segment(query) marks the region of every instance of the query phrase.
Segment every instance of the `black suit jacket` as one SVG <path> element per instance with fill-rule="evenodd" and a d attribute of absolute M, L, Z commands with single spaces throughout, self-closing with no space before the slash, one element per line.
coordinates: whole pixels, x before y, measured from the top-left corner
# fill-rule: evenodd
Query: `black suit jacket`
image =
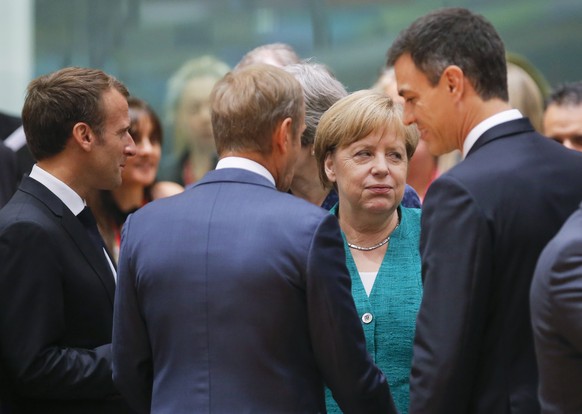
<path fill-rule="evenodd" d="M 541 251 L 582 199 L 582 154 L 568 149 L 536 133 L 527 118 L 501 124 L 486 131 L 474 145 L 465 160 L 432 183 L 423 205 L 421 247 L 424 295 L 418 318 L 411 378 L 411 413 L 449 414 L 464 413 L 536 413 L 540 410 L 536 395 L 537 373 L 529 311 L 529 289 L 536 261 Z"/>
<path fill-rule="evenodd" d="M 112 382 L 111 359 L 111 338 L 115 282 L 102 252 L 95 247 L 81 223 L 55 195 L 40 183 L 27 177 L 23 181 L 16 194 L 0 212 L 0 361 L 4 376 L 2 401 L 8 403 L 14 413 L 104 413 L 127 412 Z"/>

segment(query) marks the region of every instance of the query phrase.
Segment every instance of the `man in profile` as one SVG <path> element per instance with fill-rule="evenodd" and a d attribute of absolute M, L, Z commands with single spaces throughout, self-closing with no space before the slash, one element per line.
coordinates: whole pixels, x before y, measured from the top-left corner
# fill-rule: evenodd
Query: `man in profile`
<path fill-rule="evenodd" d="M 121 173 L 127 157 L 135 155 L 135 145 L 129 133 L 128 91 L 119 81 L 99 70 L 79 68 L 66 68 L 33 80 L 29 85 L 22 112 L 22 118 L 28 146 L 37 161 L 28 177 L 23 178 L 19 188 L 0 213 L 0 368 L 2 372 L 2 403 L 6 405 L 8 413 L 47 414 L 79 414 L 125 413 L 129 410 L 112 384 L 111 339 L 115 285 L 115 269 L 103 246 L 85 201 L 92 192 L 102 189 L 112 189 L 121 184 Z"/>
<path fill-rule="evenodd" d="M 481 16 L 463 8 L 444 8 L 420 17 L 399 35 L 388 52 L 388 65 L 394 65 L 399 93 L 405 100 L 404 117 L 406 123 L 416 123 L 431 154 L 440 155 L 456 149 L 461 151 L 465 159 L 431 183 L 424 201 L 420 244 L 424 293 L 417 321 L 411 377 L 410 413 L 530 414 L 539 412 L 537 371 L 529 309 L 529 288 L 540 251 L 582 200 L 582 154 L 567 150 L 537 133 L 527 118 L 508 104 L 507 69 L 503 42 L 491 23 Z"/>
<path fill-rule="evenodd" d="M 567 83 L 560 86 L 552 92 L 547 102 L 543 120 L 544 134 L 565 146 L 573 150 L 582 151 L 582 81 Z"/>
<path fill-rule="evenodd" d="M 326 210 L 286 193 L 290 185 L 304 127 L 304 105 L 302 87 L 290 74 L 270 65 L 253 65 L 231 72 L 215 85 L 212 95 L 212 125 L 220 159 L 216 169 L 180 195 L 150 203 L 128 218 L 124 226 L 120 257 L 118 294 L 114 317 L 114 381 L 133 408 L 140 413 L 228 413 L 245 412 L 268 413 L 324 413 L 324 382 L 329 386 L 343 411 L 350 413 L 395 413 L 387 382 L 366 352 L 364 335 L 353 302 L 338 223 Z"/>

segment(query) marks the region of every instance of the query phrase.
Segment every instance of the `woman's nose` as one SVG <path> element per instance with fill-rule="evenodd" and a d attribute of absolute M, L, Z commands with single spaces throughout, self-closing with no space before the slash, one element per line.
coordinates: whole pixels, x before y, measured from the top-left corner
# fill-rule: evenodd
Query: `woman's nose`
<path fill-rule="evenodd" d="M 152 153 L 153 147 L 152 143 L 149 137 L 145 136 L 141 140 L 137 147 L 138 149 L 138 153 L 141 155 L 148 155 Z"/>
<path fill-rule="evenodd" d="M 389 166 L 388 162 L 384 156 L 382 155 L 374 157 L 372 169 L 372 174 L 382 174 L 384 175 L 389 173 Z"/>

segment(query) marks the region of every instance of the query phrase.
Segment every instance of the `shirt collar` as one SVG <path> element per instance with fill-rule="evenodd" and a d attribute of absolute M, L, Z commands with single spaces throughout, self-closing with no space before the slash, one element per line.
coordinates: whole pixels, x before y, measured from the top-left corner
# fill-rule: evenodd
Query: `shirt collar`
<path fill-rule="evenodd" d="M 276 186 L 274 178 L 270 172 L 262 165 L 252 160 L 246 158 L 240 157 L 231 156 L 220 159 L 217 164 L 216 169 L 233 168 L 237 168 L 247 170 L 255 173 L 260 175 L 264 177 L 268 180 L 275 186 Z"/>
<path fill-rule="evenodd" d="M 466 157 L 472 147 L 482 134 L 493 127 L 505 122 L 506 122 L 524 117 L 518 109 L 510 109 L 498 113 L 484 120 L 475 126 L 469 133 L 463 144 L 463 157 Z"/>
<path fill-rule="evenodd" d="M 36 164 L 35 164 L 32 169 L 29 177 L 37 181 L 45 186 L 61 200 L 69 209 L 74 215 L 78 215 L 84 208 L 86 204 L 82 198 L 72 189 L 66 184 L 48 172 L 44 170 Z"/>

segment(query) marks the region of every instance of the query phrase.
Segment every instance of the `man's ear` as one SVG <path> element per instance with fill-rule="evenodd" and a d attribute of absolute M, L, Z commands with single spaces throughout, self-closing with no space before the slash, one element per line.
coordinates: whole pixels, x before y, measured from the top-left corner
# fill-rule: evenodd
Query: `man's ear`
<path fill-rule="evenodd" d="M 72 131 L 72 137 L 74 141 L 78 145 L 85 151 L 89 152 L 94 144 L 96 140 L 96 136 L 89 125 L 83 122 L 78 122 L 73 126 Z"/>
<path fill-rule="evenodd" d="M 292 130 L 292 119 L 289 117 L 283 120 L 277 127 L 273 135 L 273 146 L 277 148 L 279 152 L 285 154 L 288 150 L 288 145 L 291 145 L 293 137 Z"/>
<path fill-rule="evenodd" d="M 455 97 L 461 97 L 464 92 L 465 82 L 465 77 L 463 72 L 461 68 L 455 65 L 449 65 L 443 72 L 441 76 L 441 82 L 444 82 L 444 85 L 449 93 Z"/>
<path fill-rule="evenodd" d="M 324 161 L 324 167 L 326 175 L 329 181 L 333 183 L 336 182 L 335 166 L 334 163 L 333 156 L 332 152 L 328 152 Z"/>

